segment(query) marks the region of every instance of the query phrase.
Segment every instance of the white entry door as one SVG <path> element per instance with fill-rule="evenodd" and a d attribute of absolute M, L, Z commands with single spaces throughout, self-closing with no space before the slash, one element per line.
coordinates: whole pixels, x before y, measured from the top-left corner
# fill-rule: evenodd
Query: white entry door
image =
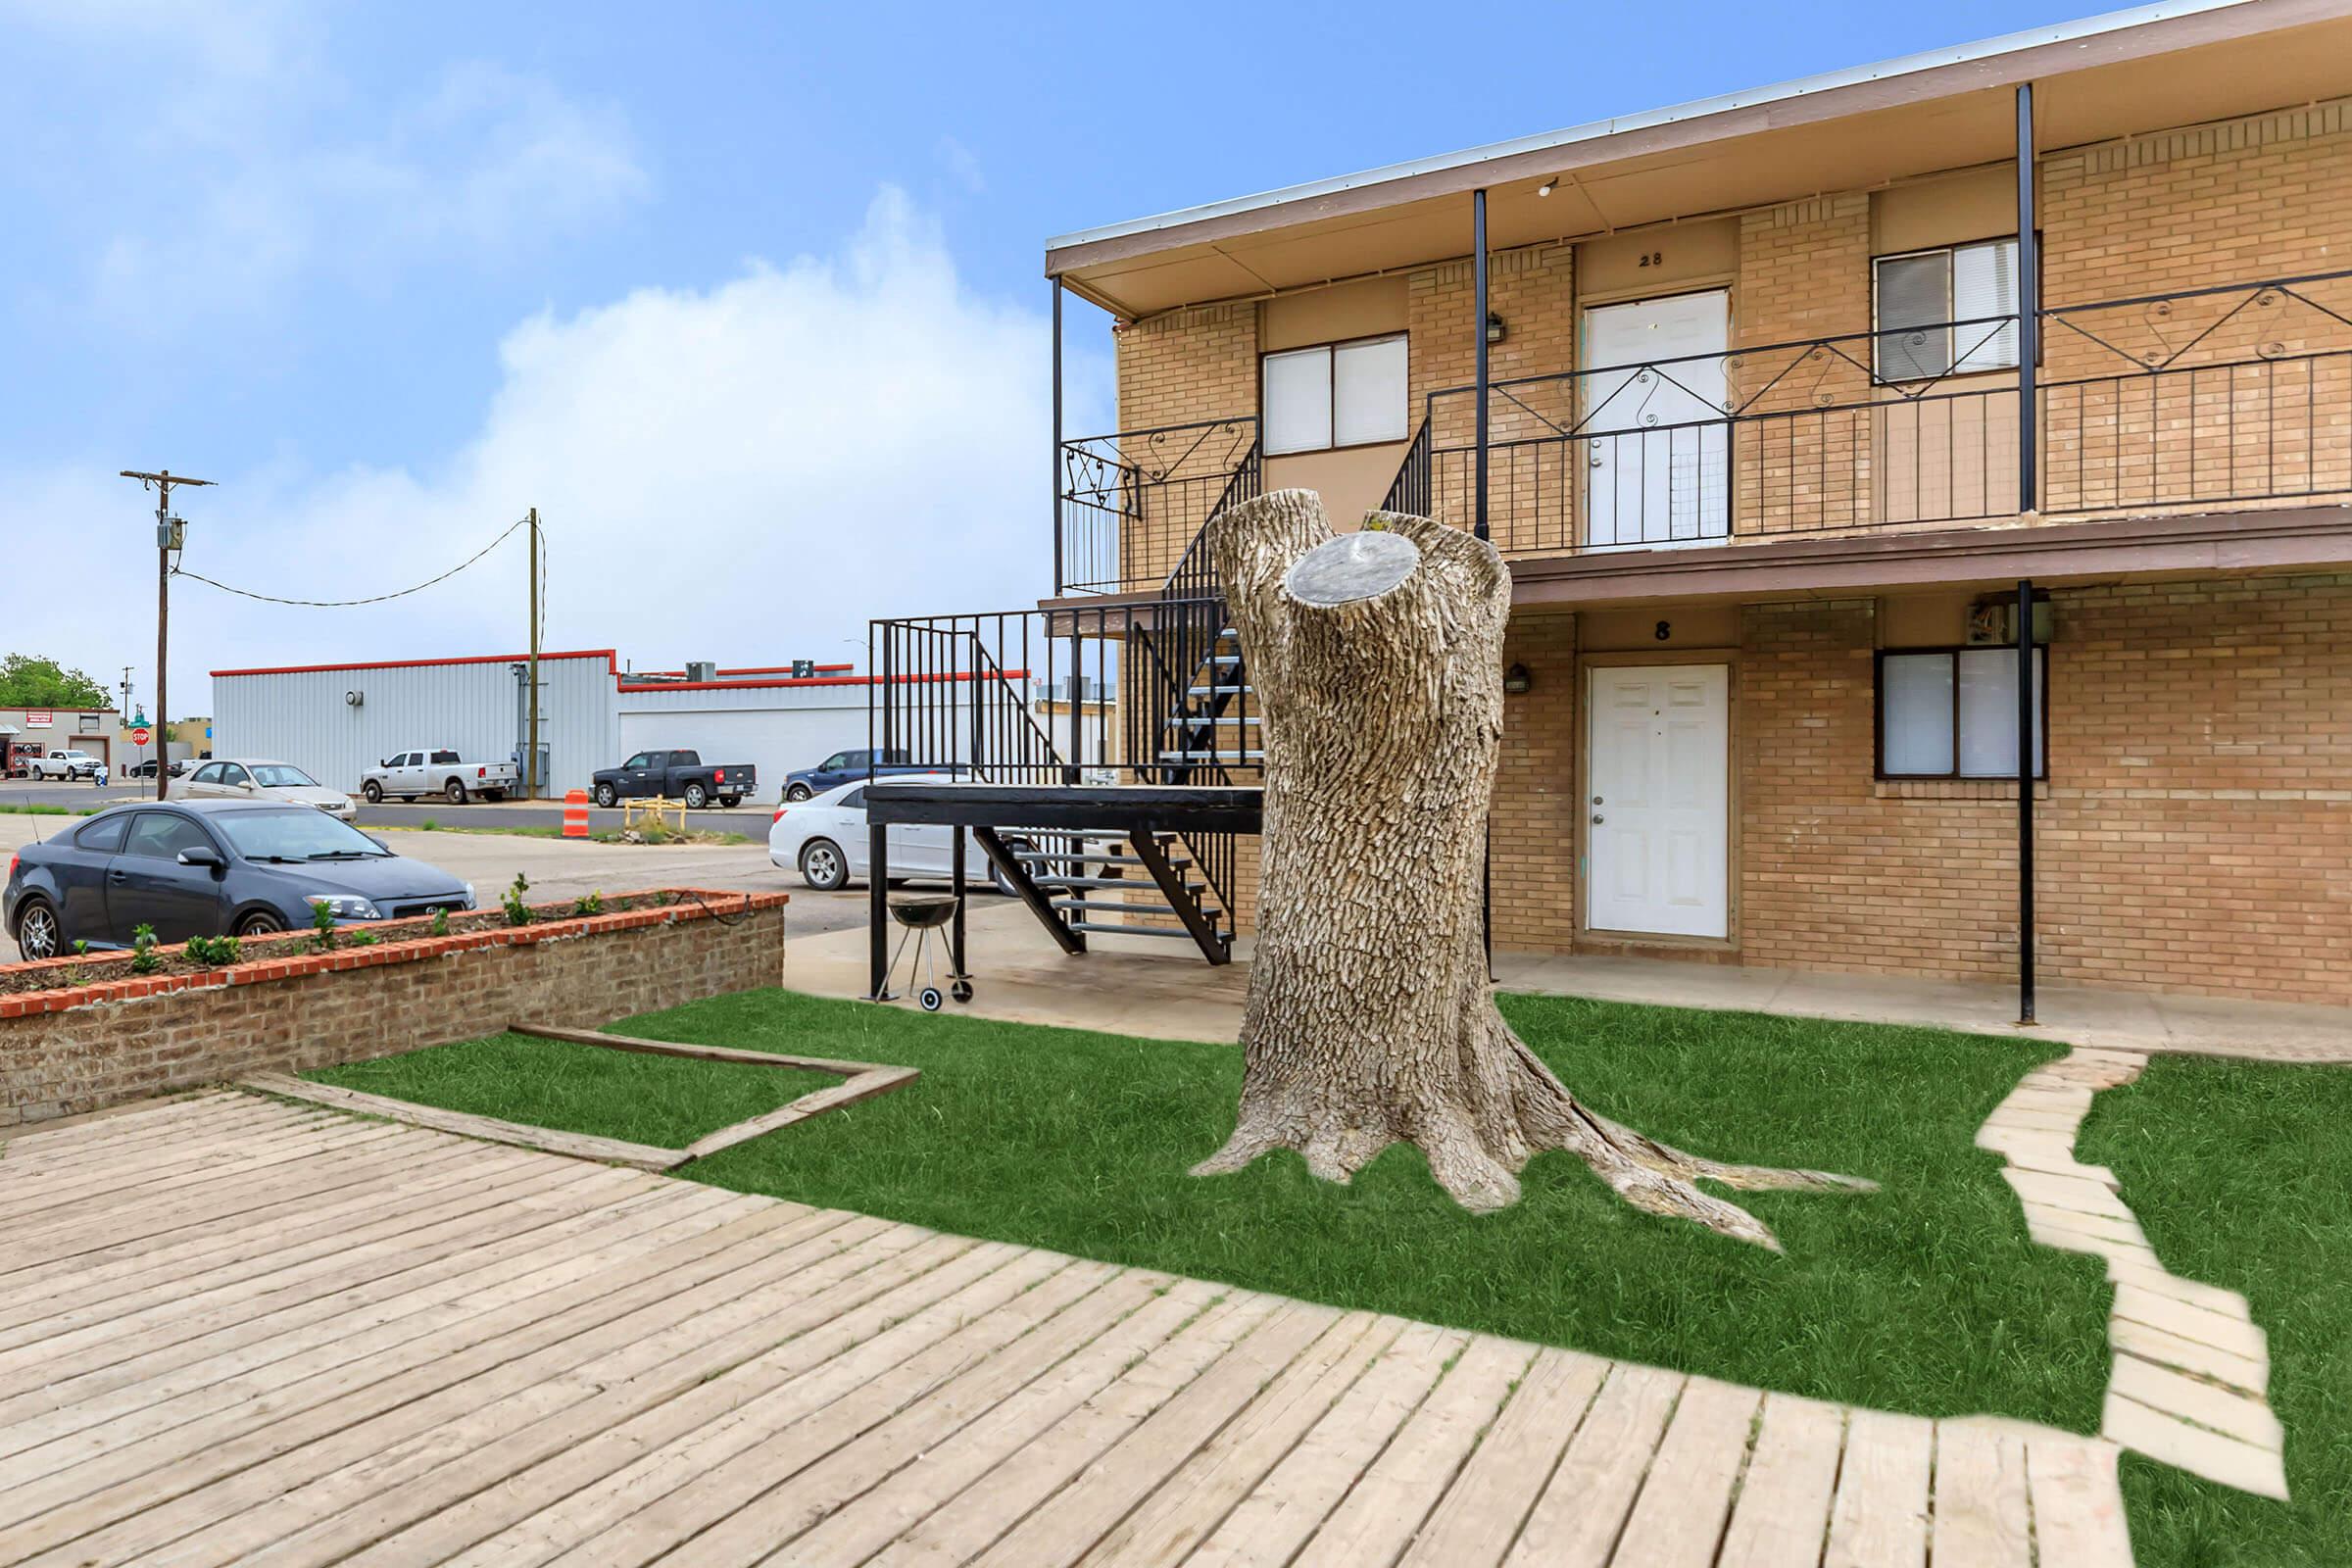
<path fill-rule="evenodd" d="M 1721 938 L 1728 935 L 1729 826 L 1728 819 L 1728 665 L 1680 665 L 1592 668 L 1590 691 L 1588 924 L 1593 930 Z"/>
<path fill-rule="evenodd" d="M 1729 523 L 1727 385 L 1728 293 L 1715 290 L 1588 309 L 1585 315 L 1584 364 L 1597 368 L 1586 380 L 1583 415 L 1588 467 L 1586 542 L 1592 546 L 1677 547 L 1724 538 Z"/>

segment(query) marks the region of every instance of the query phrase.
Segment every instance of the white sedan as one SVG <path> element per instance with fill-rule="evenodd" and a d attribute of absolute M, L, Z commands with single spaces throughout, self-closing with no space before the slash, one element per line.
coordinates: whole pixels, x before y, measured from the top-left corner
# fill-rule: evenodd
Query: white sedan
<path fill-rule="evenodd" d="M 170 786 L 169 797 L 174 800 L 238 799 L 265 798 L 311 806 L 348 823 L 356 816 L 356 808 L 350 796 L 323 786 L 297 766 L 272 760 L 240 759 L 209 760 Z"/>
<path fill-rule="evenodd" d="M 869 869 L 869 826 L 864 804 L 864 780 L 833 787 L 803 802 L 788 802 L 777 808 L 771 823 L 768 854 L 778 868 L 797 869 L 809 887 L 830 893 L 866 877 Z M 953 879 L 954 827 L 898 823 L 889 828 L 888 851 L 890 879 Z M 968 831 L 965 844 L 966 877 L 974 885 L 985 880 L 1003 894 L 1011 891 Z M 1030 849 L 1028 838 L 1005 833 L 1006 846 L 1017 851 Z M 917 776 L 889 782 L 923 781 Z"/>

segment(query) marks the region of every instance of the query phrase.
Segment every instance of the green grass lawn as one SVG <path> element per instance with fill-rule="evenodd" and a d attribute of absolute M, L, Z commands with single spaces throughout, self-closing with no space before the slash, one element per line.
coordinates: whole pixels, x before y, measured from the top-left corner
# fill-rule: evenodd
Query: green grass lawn
<path fill-rule="evenodd" d="M 2292 1502 L 2285 1505 L 2198 1480 L 2167 1466 L 2127 1454 L 2122 1475 L 2141 1568 L 2337 1568 L 2352 1563 L 2352 1069 L 2158 1056 L 2135 1085 L 2098 1095 L 2079 1144 L 2080 1158 L 2111 1167 L 2149 1240 L 2172 1272 L 2239 1291 L 2269 1337 L 2272 1403 L 2286 1432 L 2285 1466 Z"/>
<path fill-rule="evenodd" d="M 690 1060 L 508 1034 L 314 1071 L 305 1078 L 414 1102 L 544 1127 L 676 1149 L 717 1129 L 760 1115 L 807 1093 L 841 1081 L 834 1075 L 799 1069 Z"/>
<path fill-rule="evenodd" d="M 1658 1363 L 1796 1393 L 1936 1415 L 1989 1411 L 2090 1431 L 2105 1382 L 2105 1285 L 2096 1259 L 2033 1247 L 1995 1157 L 1971 1147 L 1976 1128 L 2028 1068 L 2061 1049 L 1931 1031 L 1529 998 L 1506 998 L 1504 1008 L 1538 1051 L 1595 1107 L 1696 1152 L 1864 1174 L 1885 1184 L 1871 1196 L 1753 1195 L 1752 1206 L 1784 1239 L 1785 1257 L 1625 1208 L 1571 1155 L 1541 1155 L 1524 1174 L 1525 1200 L 1498 1215 L 1471 1217 L 1438 1191 L 1416 1150 L 1393 1148 L 1346 1189 L 1318 1182 L 1288 1152 L 1215 1180 L 1186 1175 L 1231 1129 L 1243 1066 L 1237 1046 L 1158 1042 L 918 1013 L 770 991 L 714 999 L 624 1025 L 641 1036 L 912 1064 L 924 1075 L 906 1089 L 734 1149 L 682 1172 L 693 1179 L 937 1227 Z M 481 1107 L 514 1116 L 529 1108 L 486 1093 Z M 591 1130 L 648 1136 L 585 1116 Z M 373 1064 L 416 1086 L 416 1068 Z"/>

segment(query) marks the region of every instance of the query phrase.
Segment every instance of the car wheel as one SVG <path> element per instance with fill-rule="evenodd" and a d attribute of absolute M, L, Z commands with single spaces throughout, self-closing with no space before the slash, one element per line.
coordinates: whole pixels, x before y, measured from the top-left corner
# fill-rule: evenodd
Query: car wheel
<path fill-rule="evenodd" d="M 287 929 L 285 922 L 271 910 L 255 910 L 248 913 L 235 922 L 234 935 L 240 938 L 253 938 L 281 933 Z"/>
<path fill-rule="evenodd" d="M 414 804 L 416 799 L 416 795 L 404 795 L 402 798 L 404 804 Z"/>
<path fill-rule="evenodd" d="M 616 796 L 613 786 L 609 783 L 600 783 L 595 786 L 594 793 L 595 802 L 600 808 L 611 808 L 615 805 Z"/>
<path fill-rule="evenodd" d="M 362 793 L 370 805 L 382 803 L 384 793 L 379 783 L 371 779 L 364 783 Z"/>
<path fill-rule="evenodd" d="M 741 796 L 721 796 L 719 800 L 720 807 L 731 809 L 735 808 L 741 803 Z"/>
<path fill-rule="evenodd" d="M 465 805 L 469 797 L 466 788 L 462 781 L 454 778 L 447 782 L 443 794 L 452 805 Z"/>
<path fill-rule="evenodd" d="M 704 787 L 698 783 L 689 783 L 683 793 L 684 804 L 691 809 L 702 809 L 708 803 L 709 797 Z"/>
<path fill-rule="evenodd" d="M 808 801 L 813 793 L 807 784 L 795 783 L 786 790 L 784 799 L 789 803 L 799 803 Z"/>
<path fill-rule="evenodd" d="M 806 883 L 816 891 L 831 892 L 844 888 L 849 881 L 846 859 L 838 846 L 830 840 L 821 838 L 810 841 L 801 855 L 800 869 Z"/>
<path fill-rule="evenodd" d="M 1014 896 L 1016 891 L 1010 880 L 992 858 L 987 862 L 991 885 L 998 894 L 1008 897 Z M 1026 840 L 1004 840 L 1004 847 L 1008 853 L 1016 855 L 1030 851 L 1031 847 Z"/>
<path fill-rule="evenodd" d="M 35 897 L 26 900 L 20 912 L 17 939 L 24 958 L 30 960 L 59 956 L 63 947 L 62 933 L 55 910 L 44 899 Z"/>

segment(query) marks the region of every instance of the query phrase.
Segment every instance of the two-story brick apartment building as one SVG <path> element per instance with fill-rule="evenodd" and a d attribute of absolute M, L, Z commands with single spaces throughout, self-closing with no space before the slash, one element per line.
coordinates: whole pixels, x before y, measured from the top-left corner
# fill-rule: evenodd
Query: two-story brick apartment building
<path fill-rule="evenodd" d="M 906 669 L 1074 666 L 1120 683 L 1125 740 L 1102 757 L 1044 756 L 1030 738 L 981 748 L 981 777 L 1227 787 L 1214 827 L 1187 832 L 1178 805 L 1115 820 L 1173 834 L 1136 847 L 1162 891 L 1191 875 L 1212 930 L 1249 925 L 1250 847 L 1237 809 L 1253 778 L 1246 654 L 1223 637 L 1212 573 L 1193 543 L 1210 510 L 1266 487 L 1315 488 L 1342 527 L 1375 507 L 1425 513 L 1490 535 L 1515 575 L 1503 766 L 1492 831 L 1492 925 L 1496 947 L 2009 980 L 2029 929 L 2044 979 L 2307 1002 L 2352 1001 L 2352 16 L 2318 0 L 2159 6 L 1064 236 L 1046 253 L 1056 303 L 1067 288 L 1114 314 L 1120 431 L 1055 443 L 1055 596 L 1035 614 L 878 626 L 878 656 Z M 1042 895 L 1081 929 L 1116 895 L 1064 874 Z M 2020 813 L 2020 735 L 2031 733 L 2036 784 Z M 934 717 L 879 713 L 901 743 Z"/>

